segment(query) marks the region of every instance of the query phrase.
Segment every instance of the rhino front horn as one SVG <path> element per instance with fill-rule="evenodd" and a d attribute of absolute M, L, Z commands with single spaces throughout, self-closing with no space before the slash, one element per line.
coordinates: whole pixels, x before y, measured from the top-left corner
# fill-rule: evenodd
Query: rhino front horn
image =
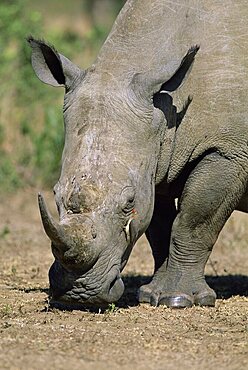
<path fill-rule="evenodd" d="M 53 242 L 57 244 L 62 244 L 62 231 L 60 226 L 53 218 L 48 210 L 43 197 L 40 192 L 38 195 L 38 200 L 41 217 L 44 229 L 47 235 L 51 240 Z"/>

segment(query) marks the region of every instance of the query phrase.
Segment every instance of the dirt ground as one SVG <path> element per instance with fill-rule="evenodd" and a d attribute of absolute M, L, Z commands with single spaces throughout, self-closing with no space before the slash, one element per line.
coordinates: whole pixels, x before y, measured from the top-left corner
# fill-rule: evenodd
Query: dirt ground
<path fill-rule="evenodd" d="M 48 240 L 42 229 L 37 208 L 36 195 L 34 189 L 0 199 L 0 369 L 113 369 L 157 370 L 161 369 L 235 369 L 239 370 L 248 369 L 248 250 L 247 246 L 248 234 L 248 216 L 237 212 L 231 217 L 219 238 L 206 270 L 207 278 L 211 286 L 217 291 L 218 299 L 215 308 L 206 308 L 194 307 L 190 309 L 174 310 L 163 307 L 156 308 L 138 304 L 135 297 L 137 289 L 152 273 L 152 258 L 145 238 L 141 239 L 135 247 L 129 263 L 123 273 L 126 289 L 124 296 L 118 304 L 109 308 L 106 312 L 62 311 L 55 309 L 48 309 L 48 269 L 53 260 Z"/>

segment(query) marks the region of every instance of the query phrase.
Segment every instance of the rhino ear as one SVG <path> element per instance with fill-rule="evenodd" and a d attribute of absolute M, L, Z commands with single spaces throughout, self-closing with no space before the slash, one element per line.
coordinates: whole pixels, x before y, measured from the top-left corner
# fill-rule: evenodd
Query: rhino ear
<path fill-rule="evenodd" d="M 175 91 L 177 88 L 181 87 L 180 86 L 191 70 L 195 57 L 196 54 L 200 48 L 200 47 L 201 46 L 197 45 L 190 48 L 187 53 L 183 58 L 179 67 L 175 72 L 171 78 L 162 84 L 159 91 L 165 91 L 170 92 Z"/>
<path fill-rule="evenodd" d="M 43 82 L 51 85 L 56 87 L 61 86 L 65 86 L 68 90 L 73 82 L 82 72 L 82 70 L 65 57 L 57 52 L 53 47 L 41 40 L 36 40 L 31 36 L 27 39 L 32 49 L 32 54 L 31 58 L 32 66 L 38 78 Z"/>
<path fill-rule="evenodd" d="M 194 61 L 196 53 L 197 53 L 200 47 L 197 45 L 190 48 L 187 53 L 180 62 L 172 62 L 168 64 L 162 68 L 150 71 L 147 73 L 138 73 L 133 77 L 132 84 L 134 91 L 138 92 L 139 96 L 145 98 L 152 99 L 155 93 L 163 91 L 170 92 L 174 91 L 179 88 L 190 71 Z"/>

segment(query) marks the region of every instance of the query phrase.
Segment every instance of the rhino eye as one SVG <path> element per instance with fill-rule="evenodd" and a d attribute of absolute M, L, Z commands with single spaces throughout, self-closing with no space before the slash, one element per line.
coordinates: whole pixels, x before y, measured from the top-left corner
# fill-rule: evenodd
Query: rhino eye
<path fill-rule="evenodd" d="M 124 214 L 125 213 L 128 213 L 132 211 L 134 207 L 134 203 L 135 199 L 134 196 L 130 196 L 127 201 L 123 209 Z"/>
<path fill-rule="evenodd" d="M 132 209 L 133 210 L 135 202 L 135 192 L 132 186 L 126 186 L 122 191 L 120 195 L 119 204 L 119 206 L 122 212 L 126 214 L 124 215 L 131 213 Z"/>

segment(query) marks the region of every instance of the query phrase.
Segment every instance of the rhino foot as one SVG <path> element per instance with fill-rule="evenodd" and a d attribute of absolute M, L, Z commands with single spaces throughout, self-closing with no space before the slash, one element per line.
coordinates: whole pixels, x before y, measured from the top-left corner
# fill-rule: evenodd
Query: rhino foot
<path fill-rule="evenodd" d="M 193 305 L 206 306 L 210 307 L 215 305 L 216 297 L 215 293 L 206 283 L 203 276 L 201 280 L 196 282 L 187 276 L 181 276 L 179 280 L 176 275 L 174 279 L 168 275 L 159 281 L 155 276 L 151 283 L 141 286 L 138 293 L 138 299 L 140 303 L 149 303 L 154 306 L 164 305 L 171 308 L 183 308 L 192 307 Z"/>
<path fill-rule="evenodd" d="M 151 283 L 144 285 L 139 288 L 138 295 L 138 301 L 141 303 L 151 303 L 151 298 L 153 294 L 153 291 L 156 291 L 156 288 L 155 283 L 154 285 L 152 281 Z"/>
<path fill-rule="evenodd" d="M 209 288 L 208 290 L 202 291 L 194 295 L 194 303 L 195 305 L 204 306 L 214 307 L 215 305 L 216 298 L 216 294 L 213 290 Z"/>
<path fill-rule="evenodd" d="M 161 273 L 161 271 L 157 270 L 153 277 L 151 282 L 143 285 L 139 288 L 137 297 L 139 302 L 142 303 L 151 303 L 152 297 L 157 295 L 158 293 L 156 292 L 162 291 L 164 285 L 163 280 L 164 272 Z"/>
<path fill-rule="evenodd" d="M 151 304 L 154 305 L 164 305 L 168 307 L 175 308 L 181 308 L 192 307 L 193 305 L 206 306 L 211 307 L 215 306 L 215 302 L 216 298 L 215 292 L 211 290 L 207 290 L 199 292 L 196 294 L 191 294 L 191 295 L 179 292 L 175 293 L 171 293 L 161 292 L 158 298 L 154 300 L 153 295 L 151 298 Z"/>

